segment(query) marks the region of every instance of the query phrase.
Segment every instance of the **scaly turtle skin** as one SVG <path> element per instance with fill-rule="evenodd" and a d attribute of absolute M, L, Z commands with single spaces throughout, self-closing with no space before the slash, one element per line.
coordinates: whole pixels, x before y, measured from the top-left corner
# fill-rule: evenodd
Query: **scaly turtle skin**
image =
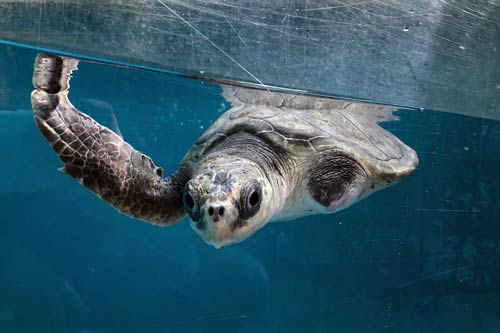
<path fill-rule="evenodd" d="M 162 226 L 172 225 L 188 214 L 193 228 L 204 241 L 218 248 L 247 238 L 270 221 L 285 220 L 316 213 L 332 213 L 345 208 L 378 190 L 402 180 L 413 172 L 419 162 L 416 153 L 394 136 L 377 125 L 381 121 L 394 120 L 391 107 L 332 99 L 304 96 L 222 85 L 223 95 L 232 105 L 202 136 L 187 153 L 177 171 L 164 179 L 162 169 L 156 166 L 149 157 L 137 151 L 116 134 L 79 111 L 68 100 L 69 80 L 78 63 L 77 59 L 41 54 L 36 57 L 33 81 L 35 88 L 31 98 L 37 126 L 64 163 L 64 171 L 102 199 L 126 215 Z"/>

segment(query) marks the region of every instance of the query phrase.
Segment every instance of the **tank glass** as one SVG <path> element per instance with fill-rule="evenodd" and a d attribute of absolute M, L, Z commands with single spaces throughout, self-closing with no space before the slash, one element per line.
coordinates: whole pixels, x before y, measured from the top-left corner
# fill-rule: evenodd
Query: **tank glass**
<path fill-rule="evenodd" d="M 0 7 L 0 172 L 0 332 L 69 332 L 73 333 L 158 332 L 494 332 L 500 331 L 500 176 L 500 59 L 500 1 L 332 1 L 328 2 L 284 1 L 84 1 L 5 1 Z M 373 195 L 346 210 L 330 215 L 316 215 L 285 222 L 271 223 L 245 241 L 218 250 L 202 242 L 185 220 L 169 228 L 159 228 L 121 215 L 57 169 L 62 165 L 34 125 L 30 99 L 33 64 L 37 52 L 47 50 L 88 60 L 80 63 L 71 82 L 70 101 L 95 119 L 122 135 L 135 147 L 153 158 L 168 173 L 174 171 L 189 148 L 229 106 L 214 79 L 271 85 L 334 97 L 338 96 L 396 105 L 399 120 L 381 124 L 418 153 L 420 163 L 415 173 L 405 181 Z"/>

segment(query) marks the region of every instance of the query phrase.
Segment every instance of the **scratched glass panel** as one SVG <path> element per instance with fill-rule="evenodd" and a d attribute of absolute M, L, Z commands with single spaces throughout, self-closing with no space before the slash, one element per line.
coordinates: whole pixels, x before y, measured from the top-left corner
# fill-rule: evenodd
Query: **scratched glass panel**
<path fill-rule="evenodd" d="M 98 0 L 24 0 L 20 1 L 2 1 L 0 5 L 0 39 L 90 57 L 182 73 L 275 85 L 329 95 L 350 97 L 392 104 L 434 109 L 496 119 L 500 119 L 500 19 L 500 0 L 479 1 L 397 0 L 378 1 L 344 0 L 317 1 L 279 0 L 275 1 L 231 0 L 202 1 L 150 0 L 139 1 L 125 0 L 102 1 Z"/>
<path fill-rule="evenodd" d="M 500 176 L 500 131 L 499 14 L 499 1 L 336 1 L 322 2 L 266 1 L 42 1 L 0 1 L 0 93 L 0 332 L 36 333 L 291 332 L 500 332 Z M 106 62 L 149 67 L 153 72 L 82 61 L 71 83 L 71 101 L 99 121 L 124 135 L 135 147 L 148 154 L 169 173 L 174 170 L 190 146 L 228 107 L 216 85 L 180 76 L 196 75 L 278 85 L 331 95 L 340 95 L 410 106 L 425 106 L 426 110 L 398 110 L 400 120 L 382 125 L 416 151 L 420 161 L 417 171 L 405 181 L 336 214 L 305 217 L 295 221 L 270 224 L 244 242 L 218 250 L 204 244 L 185 221 L 170 228 L 159 228 L 122 216 L 55 169 L 62 165 L 35 127 L 29 99 L 35 50 L 12 44 L 48 48 Z M 166 75 L 160 71 L 171 71 L 181 75 Z"/>

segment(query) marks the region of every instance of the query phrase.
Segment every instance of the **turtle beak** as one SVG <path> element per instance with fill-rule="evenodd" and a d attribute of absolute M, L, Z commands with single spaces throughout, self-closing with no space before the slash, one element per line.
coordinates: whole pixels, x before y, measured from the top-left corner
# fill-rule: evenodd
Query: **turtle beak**
<path fill-rule="evenodd" d="M 218 223 L 224 220 L 225 216 L 225 212 L 229 209 L 228 208 L 226 204 L 219 202 L 217 202 L 212 204 L 207 207 L 203 207 L 205 208 L 204 214 L 211 223 Z"/>
<path fill-rule="evenodd" d="M 239 213 L 235 206 L 231 203 L 223 201 L 213 201 L 211 202 L 206 202 L 200 209 L 200 220 L 192 226 L 195 230 L 205 242 L 212 245 L 217 248 L 234 243 L 234 231 L 238 225 L 239 217 Z"/>

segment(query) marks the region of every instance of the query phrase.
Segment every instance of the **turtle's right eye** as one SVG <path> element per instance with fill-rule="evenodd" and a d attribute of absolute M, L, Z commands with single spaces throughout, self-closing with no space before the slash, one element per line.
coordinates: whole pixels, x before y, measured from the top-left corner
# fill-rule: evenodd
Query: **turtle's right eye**
<path fill-rule="evenodd" d="M 196 190 L 189 184 L 185 187 L 182 197 L 183 205 L 186 212 L 190 217 L 192 221 L 198 222 L 200 219 L 200 215 L 199 198 L 196 194 Z"/>
<path fill-rule="evenodd" d="M 191 193 L 187 192 L 185 192 L 184 197 L 184 205 L 186 209 L 191 210 L 195 207 L 195 202 Z"/>
<path fill-rule="evenodd" d="M 188 190 L 184 192 L 183 199 L 183 204 L 188 214 L 193 221 L 198 222 L 200 218 L 200 211 L 197 203 L 193 194 Z"/>

